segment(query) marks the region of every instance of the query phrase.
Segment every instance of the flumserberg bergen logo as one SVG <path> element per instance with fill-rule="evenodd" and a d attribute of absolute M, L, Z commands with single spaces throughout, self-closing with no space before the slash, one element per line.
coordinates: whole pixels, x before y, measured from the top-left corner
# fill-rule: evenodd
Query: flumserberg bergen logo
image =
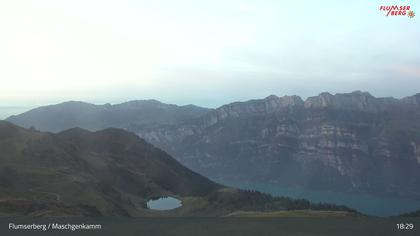
<path fill-rule="evenodd" d="M 410 18 L 414 18 L 415 16 L 415 14 L 410 5 L 389 5 L 387 6 L 380 6 L 379 9 L 380 11 L 385 12 L 387 17 L 390 16 L 407 16 Z"/>

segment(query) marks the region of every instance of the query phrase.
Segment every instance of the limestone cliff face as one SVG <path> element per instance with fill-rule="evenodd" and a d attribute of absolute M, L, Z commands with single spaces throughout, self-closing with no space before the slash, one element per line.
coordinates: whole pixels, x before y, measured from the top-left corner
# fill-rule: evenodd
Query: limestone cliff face
<path fill-rule="evenodd" d="M 307 108 L 321 108 L 326 107 L 347 110 L 355 110 L 375 112 L 384 111 L 388 110 L 395 109 L 402 106 L 417 106 L 418 104 L 412 100 L 415 96 L 406 98 L 401 100 L 389 97 L 387 98 L 376 98 L 367 92 L 356 91 L 351 93 L 338 94 L 334 95 L 326 92 L 314 97 L 310 97 L 305 101 L 304 106 Z"/>
<path fill-rule="evenodd" d="M 420 197 L 420 102 L 419 95 L 402 99 L 386 98 L 376 98 L 367 93 L 357 91 L 349 94 L 335 94 L 323 93 L 318 96 L 309 98 L 305 101 L 296 96 L 277 97 L 273 95 L 264 99 L 233 103 L 219 108 L 203 116 L 180 125 L 169 125 L 156 128 L 147 128 L 137 131 L 138 135 L 169 152 L 185 165 L 203 174 L 214 178 L 269 182 L 292 186 L 299 186 L 344 191 L 363 192 Z"/>
<path fill-rule="evenodd" d="M 263 115 L 269 114 L 285 109 L 296 106 L 303 106 L 303 101 L 300 97 L 296 96 L 290 96 L 278 97 L 274 95 L 271 95 L 266 98 L 261 100 L 252 100 L 248 102 L 238 102 L 222 106 L 207 116 L 203 117 L 204 121 L 202 125 L 206 126 L 210 126 L 229 118 L 236 118 L 244 116 Z"/>

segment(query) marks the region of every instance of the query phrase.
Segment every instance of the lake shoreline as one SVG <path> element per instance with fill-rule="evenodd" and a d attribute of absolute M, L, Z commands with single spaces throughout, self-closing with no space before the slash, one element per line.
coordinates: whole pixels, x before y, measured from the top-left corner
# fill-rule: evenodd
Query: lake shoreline
<path fill-rule="evenodd" d="M 420 200 L 416 200 L 407 198 L 400 198 L 374 195 L 363 193 L 347 193 L 330 191 L 314 190 L 295 187 L 289 187 L 279 186 L 272 184 L 267 184 L 247 182 L 232 181 L 217 179 L 213 179 L 214 181 L 231 187 L 249 190 L 255 190 L 276 196 L 282 196 L 297 199 L 305 199 L 315 203 L 321 202 L 342 205 L 352 208 L 362 213 L 370 216 L 385 217 L 398 216 L 404 213 L 415 211 L 420 209 Z"/>

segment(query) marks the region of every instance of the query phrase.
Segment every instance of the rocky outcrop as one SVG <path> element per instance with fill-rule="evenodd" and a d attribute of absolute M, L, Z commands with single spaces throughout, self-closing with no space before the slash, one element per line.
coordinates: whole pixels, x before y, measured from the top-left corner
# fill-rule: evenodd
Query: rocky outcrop
<path fill-rule="evenodd" d="M 345 93 L 333 95 L 326 92 L 314 97 L 310 97 L 305 101 L 304 106 L 307 108 L 321 108 L 326 107 L 338 109 L 353 110 L 357 110 L 373 112 L 377 112 L 390 110 L 399 108 L 403 106 L 417 106 L 419 105 L 412 101 L 415 96 L 406 98 L 399 100 L 391 97 L 383 98 L 376 98 L 367 92 L 356 91 L 351 93 Z"/>
<path fill-rule="evenodd" d="M 203 126 L 210 126 L 216 123 L 224 120 L 230 118 L 237 118 L 241 116 L 251 116 L 256 115 L 258 116 L 270 114 L 274 112 L 292 107 L 299 106 L 303 106 L 303 100 L 298 96 L 288 96 L 278 97 L 274 95 L 270 95 L 264 99 L 258 100 L 253 100 L 246 102 L 237 102 L 222 106 L 211 113 L 207 116 L 203 117 Z"/>

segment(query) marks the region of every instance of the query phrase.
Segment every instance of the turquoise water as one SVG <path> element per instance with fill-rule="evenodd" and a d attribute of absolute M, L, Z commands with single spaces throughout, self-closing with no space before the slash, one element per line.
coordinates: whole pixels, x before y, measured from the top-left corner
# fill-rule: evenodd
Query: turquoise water
<path fill-rule="evenodd" d="M 156 200 L 150 200 L 147 202 L 147 206 L 149 209 L 158 210 L 171 210 L 179 207 L 183 205 L 182 204 L 181 201 L 175 198 L 171 197 L 162 197 Z"/>
<path fill-rule="evenodd" d="M 394 198 L 377 196 L 365 194 L 351 194 L 327 191 L 307 190 L 307 189 L 287 187 L 281 187 L 270 184 L 234 182 L 217 180 L 216 182 L 218 182 L 228 186 L 251 190 L 256 190 L 276 196 L 285 196 L 293 198 L 303 198 L 313 202 L 317 202 L 332 203 L 340 205 L 344 205 L 357 210 L 362 213 L 373 216 L 393 216 L 408 212 L 414 211 L 420 209 L 420 200 L 407 199 L 401 198 Z"/>

